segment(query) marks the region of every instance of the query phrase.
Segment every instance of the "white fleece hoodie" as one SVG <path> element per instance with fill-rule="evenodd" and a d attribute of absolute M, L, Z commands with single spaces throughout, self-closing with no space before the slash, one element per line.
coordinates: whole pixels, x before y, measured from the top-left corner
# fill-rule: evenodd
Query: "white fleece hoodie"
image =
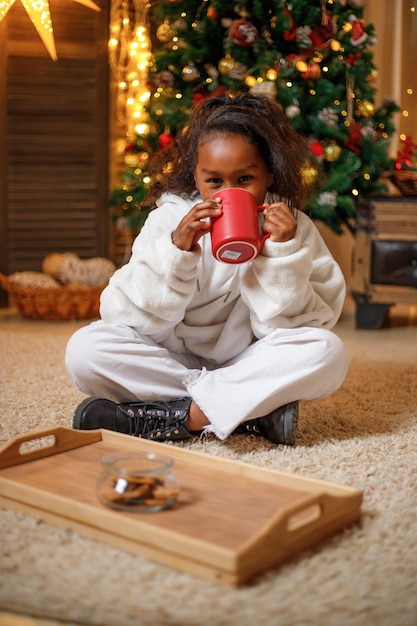
<path fill-rule="evenodd" d="M 210 234 L 201 237 L 199 250 L 191 252 L 178 249 L 172 242 L 171 234 L 185 214 L 201 199 L 197 196 L 183 198 L 173 194 L 164 194 L 159 201 L 158 208 L 151 212 L 133 245 L 131 258 L 128 263 L 115 272 L 101 297 L 100 313 L 104 321 L 132 326 L 139 332 L 174 352 L 190 352 L 219 365 L 240 353 L 256 338 L 261 338 L 278 328 L 291 328 L 305 326 L 332 328 L 340 316 L 345 296 L 345 284 L 343 276 L 312 221 L 303 213 L 297 212 L 297 230 L 293 239 L 283 243 L 266 240 L 260 255 L 251 262 L 236 265 L 219 262 L 212 255 Z"/>

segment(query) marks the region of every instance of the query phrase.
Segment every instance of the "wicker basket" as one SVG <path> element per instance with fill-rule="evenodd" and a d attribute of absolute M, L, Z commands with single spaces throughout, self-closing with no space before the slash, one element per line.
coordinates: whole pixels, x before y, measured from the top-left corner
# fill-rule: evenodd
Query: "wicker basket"
<path fill-rule="evenodd" d="M 403 196 L 417 196 L 417 171 L 411 170 L 398 170 L 393 172 L 392 172 L 390 177 L 395 186 L 398 188 Z"/>
<path fill-rule="evenodd" d="M 94 287 L 79 285 L 69 285 L 56 288 L 51 288 L 19 285 L 11 281 L 4 275 L 0 273 L 0 284 L 8 293 L 11 300 L 11 304 L 15 304 L 21 314 L 26 318 L 40 320 L 79 320 L 95 318 L 99 316 L 99 303 L 100 295 L 105 285 Z"/>

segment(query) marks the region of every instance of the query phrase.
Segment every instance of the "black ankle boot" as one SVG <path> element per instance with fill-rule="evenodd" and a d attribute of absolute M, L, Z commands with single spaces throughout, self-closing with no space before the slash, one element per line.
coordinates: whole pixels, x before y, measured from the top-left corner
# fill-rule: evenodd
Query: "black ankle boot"
<path fill-rule="evenodd" d="M 253 434 L 262 436 L 275 444 L 295 445 L 297 424 L 298 422 L 298 402 L 292 402 L 276 409 L 265 416 L 243 422 L 235 431 L 236 434 Z"/>
<path fill-rule="evenodd" d="M 160 401 L 150 402 L 135 402 L 117 403 L 103 398 L 91 397 L 81 402 L 74 413 L 73 424 L 74 429 L 88 430 L 101 428 L 157 441 L 176 441 L 188 439 L 192 436 L 188 429 L 188 413 L 192 398 L 187 397 L 167 402 Z"/>

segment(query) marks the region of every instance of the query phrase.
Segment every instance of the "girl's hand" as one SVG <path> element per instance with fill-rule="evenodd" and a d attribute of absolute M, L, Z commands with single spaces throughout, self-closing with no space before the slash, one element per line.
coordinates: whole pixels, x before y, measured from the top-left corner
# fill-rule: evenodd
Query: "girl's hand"
<path fill-rule="evenodd" d="M 204 234 L 210 231 L 211 225 L 208 218 L 221 215 L 222 210 L 220 201 L 214 200 L 206 200 L 206 201 L 196 204 L 181 221 L 172 233 L 172 241 L 179 249 L 187 251 L 192 251 L 196 250 L 198 241 Z"/>
<path fill-rule="evenodd" d="M 294 237 L 297 229 L 297 221 L 290 209 L 284 202 L 269 204 L 263 212 L 265 218 L 265 222 L 263 226 L 263 231 L 270 234 L 271 241 L 276 242 L 283 242 L 288 241 Z"/>

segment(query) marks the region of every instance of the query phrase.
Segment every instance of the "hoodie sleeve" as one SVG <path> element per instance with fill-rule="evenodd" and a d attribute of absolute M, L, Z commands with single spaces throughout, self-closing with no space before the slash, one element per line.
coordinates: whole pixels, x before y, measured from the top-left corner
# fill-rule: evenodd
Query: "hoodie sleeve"
<path fill-rule="evenodd" d="M 343 274 L 330 253 L 315 225 L 308 216 L 299 212 L 297 216 L 297 230 L 294 238 L 286 242 L 273 242 L 266 240 L 262 253 L 251 265 L 246 274 L 242 288 L 242 298 L 250 309 L 252 329 L 258 339 L 278 328 L 293 328 L 301 326 L 310 326 L 332 328 L 338 320 L 343 306 L 346 290 Z"/>
<path fill-rule="evenodd" d="M 158 208 L 150 213 L 132 248 L 132 255 L 128 263 L 115 272 L 101 296 L 100 309 L 101 318 L 107 322 L 120 323 L 140 328 L 142 333 L 161 337 L 183 319 L 185 310 L 195 292 L 197 277 L 197 265 L 201 251 L 191 252 L 179 250 L 172 242 L 171 233 L 191 207 L 191 203 L 173 196 Z"/>

